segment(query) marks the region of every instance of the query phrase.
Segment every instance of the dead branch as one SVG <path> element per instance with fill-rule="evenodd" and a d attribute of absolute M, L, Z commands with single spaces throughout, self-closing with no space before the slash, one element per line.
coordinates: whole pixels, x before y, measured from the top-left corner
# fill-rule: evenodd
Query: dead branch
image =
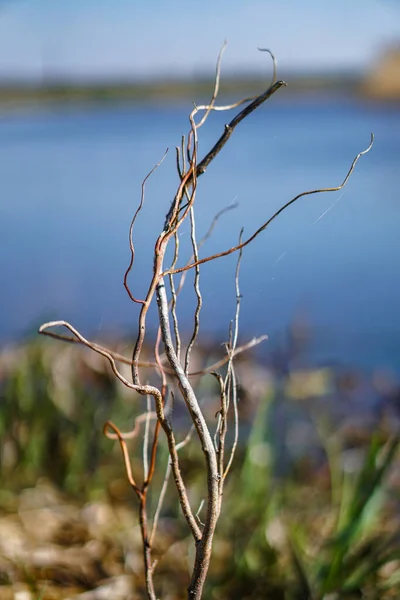
<path fill-rule="evenodd" d="M 281 207 L 261 226 L 245 241 L 225 251 L 213 255 L 171 271 L 168 270 L 163 273 L 163 276 L 170 274 L 170 273 L 175 274 L 181 273 L 197 266 L 216 259 L 224 257 L 244 248 L 252 242 L 262 232 L 285 210 L 302 197 L 320 193 L 333 192 L 341 190 L 347 183 L 357 163 L 361 156 L 369 152 L 372 147 L 374 140 L 374 134 L 371 133 L 371 140 L 369 146 L 364 150 L 358 153 L 354 159 L 342 183 L 335 187 L 331 187 L 321 188 L 309 191 L 302 192 L 293 198 Z"/>
<path fill-rule="evenodd" d="M 150 541 L 151 545 L 154 539 L 166 494 L 169 481 L 171 473 L 171 463 L 172 462 L 168 461 L 166 470 L 156 509 L 153 520 L 153 524 L 152 531 L 150 537 Z M 182 449 L 187 446 L 192 438 L 194 431 L 194 425 L 192 425 L 188 433 L 185 438 L 181 442 L 177 443 L 175 448 L 177 453 Z"/>
<path fill-rule="evenodd" d="M 124 439 L 122 440 L 132 439 L 136 438 L 140 431 L 140 425 L 149 419 L 154 420 L 158 417 L 155 412 L 146 412 L 139 415 L 134 419 L 134 426 L 132 430 L 124 433 L 120 431 L 118 434 L 109 432 L 108 427 L 104 427 L 103 430 L 104 435 L 109 439 L 113 440 Z"/>
<path fill-rule="evenodd" d="M 42 325 L 39 331 L 42 335 L 61 341 L 74 344 L 85 345 L 81 340 L 74 337 L 61 334 L 43 329 L 47 327 L 56 326 L 55 323 L 64 323 L 62 322 L 50 322 Z M 132 366 L 132 359 L 105 347 L 94 342 L 90 342 L 90 348 L 103 355 L 103 352 L 107 352 L 117 362 Z M 204 369 L 188 373 L 188 377 L 197 377 L 208 374 L 225 365 L 229 360 L 229 356 L 225 355 L 221 359 Z M 235 349 L 234 357 L 251 349 L 269 338 L 266 334 L 255 338 Z M 169 375 L 174 375 L 173 371 L 166 366 L 162 365 L 160 357 L 160 362 L 148 361 L 139 361 L 138 367 L 145 368 L 160 369 Z"/>
<path fill-rule="evenodd" d="M 197 302 L 194 314 L 194 326 L 191 338 L 187 347 L 185 357 L 185 364 L 184 369 L 186 374 L 189 372 L 190 356 L 200 329 L 200 313 L 202 306 L 202 297 L 200 289 L 200 269 L 195 267 L 195 274 L 193 286 L 197 300 Z M 198 260 L 198 247 L 196 237 L 196 232 L 194 210 L 193 205 L 190 210 L 190 218 L 191 238 L 194 260 Z"/>
<path fill-rule="evenodd" d="M 132 295 L 128 283 L 128 277 L 132 269 L 134 261 L 135 251 L 133 241 L 133 231 L 135 223 L 139 213 L 142 209 L 144 204 L 145 196 L 145 187 L 147 181 L 155 171 L 163 162 L 168 152 L 167 148 L 163 156 L 160 160 L 151 170 L 146 176 L 142 182 L 141 191 L 141 199 L 138 207 L 135 212 L 130 225 L 129 232 L 129 244 L 131 255 L 130 262 L 124 276 L 124 286 L 131 300 L 136 303 L 143 304 L 145 301 L 137 299 Z"/>
<path fill-rule="evenodd" d="M 224 481 L 233 463 L 239 433 L 237 385 L 234 360 L 237 355 L 263 341 L 267 336 L 256 338 L 238 347 L 238 336 L 241 301 L 239 275 L 243 249 L 253 241 L 285 210 L 303 196 L 340 190 L 346 185 L 360 157 L 372 148 L 373 134 L 369 146 L 355 157 L 343 181 L 339 186 L 306 191 L 293 198 L 278 210 L 248 238 L 243 242 L 241 230 L 237 246 L 201 259 L 198 250 L 211 233 L 219 217 L 232 206 L 218 213 L 202 241 L 197 243 L 194 205 L 198 189 L 198 180 L 231 138 L 237 126 L 287 83 L 276 80 L 276 60 L 270 49 L 259 49 L 270 54 L 273 64 L 272 80 L 268 88 L 256 97 L 242 99 L 231 105 L 217 106 L 220 82 L 221 62 L 226 44 L 224 44 L 217 59 L 214 88 L 209 104 L 194 107 L 189 116 L 190 128 L 187 138 L 182 137 L 180 147 L 176 148 L 176 166 L 179 182 L 165 219 L 163 228 L 154 244 L 153 269 L 145 298 L 139 300 L 129 291 L 128 278 L 134 264 L 135 252 L 133 233 L 138 216 L 144 205 L 146 182 L 166 157 L 166 153 L 142 181 L 140 202 L 132 218 L 129 230 L 130 262 L 124 276 L 124 285 L 131 300 L 141 305 L 138 320 L 138 330 L 131 360 L 87 339 L 67 321 L 52 321 L 41 326 L 39 333 L 69 342 L 82 344 L 107 359 L 116 378 L 130 389 L 146 397 L 146 412 L 136 417 L 133 430 L 124 434 L 109 420 L 104 427 L 104 434 L 109 438 L 117 440 L 121 449 L 127 478 L 139 501 L 139 521 L 142 538 L 147 595 L 152 600 L 156 600 L 153 576 L 155 565 L 151 558 L 152 547 L 171 473 L 173 477 L 181 508 L 195 544 L 195 558 L 188 593 L 189 599 L 200 600 L 210 562 L 214 533 L 221 509 Z M 239 251 L 235 275 L 236 309 L 230 328 L 225 357 L 207 368 L 190 373 L 190 356 L 198 338 L 202 300 L 200 285 L 200 265 Z M 206 486 L 204 497 L 196 514 L 192 510 L 179 462 L 179 452 L 188 445 L 195 433 L 203 455 Z M 179 326 L 177 303 L 189 269 L 194 269 L 194 289 L 196 298 L 193 329 L 182 364 L 181 357 L 181 334 Z M 190 378 L 211 372 L 218 382 L 220 402 L 214 438 Z M 204 125 L 212 111 L 224 111 L 240 107 L 239 111 L 224 128 L 223 132 L 202 159 L 198 161 L 198 131 Z M 160 491 L 151 529 L 149 534 L 147 505 L 148 493 L 156 468 L 160 428 L 164 431 L 168 447 L 169 459 Z M 176 442 L 168 400 L 174 396 L 167 383 L 177 385 L 192 422 L 192 427 L 183 441 Z M 154 350 L 155 362 L 141 360 L 147 329 L 147 316 L 154 299 L 157 303 L 159 328 Z M 133 473 L 126 440 L 136 437 L 143 421 L 144 425 L 142 484 L 138 483 Z M 190 221 L 192 256 L 185 266 L 178 268 L 179 250 L 179 230 L 188 217 Z M 141 367 L 153 367 L 161 378 L 160 387 L 141 383 Z M 233 412 L 234 437 L 227 462 L 225 459 L 229 412 Z M 117 361 L 130 365 L 132 382 L 125 378 L 117 367 Z M 173 261 L 166 270 L 164 262 L 169 242 L 174 243 Z M 51 332 L 54 327 L 65 327 L 73 336 Z M 198 518 L 204 502 L 206 506 L 204 523 Z M 215 370 L 224 365 L 228 365 L 224 377 Z M 182 274 L 176 288 L 174 277 L 178 274 Z M 169 281 L 170 300 L 165 287 L 165 281 Z M 205 112 L 197 124 L 195 119 L 200 112 Z M 150 424 L 156 418 L 155 426 Z"/>
<path fill-rule="evenodd" d="M 237 115 L 226 125 L 223 133 L 214 146 L 198 165 L 196 172 L 197 177 L 204 173 L 209 165 L 215 158 L 226 144 L 236 128 L 239 124 L 242 121 L 258 108 L 281 88 L 286 86 L 288 84 L 283 81 L 278 81 L 266 90 L 266 91 L 256 98 Z"/>
<path fill-rule="evenodd" d="M 89 341 L 76 329 L 69 323 L 63 320 L 55 321 L 48 322 L 40 326 L 39 331 L 40 334 L 48 333 L 46 330 L 52 327 L 64 327 L 72 333 L 80 343 L 97 353 L 107 358 L 114 374 L 125 386 L 143 395 L 152 395 L 155 399 L 157 398 L 161 399 L 161 394 L 159 390 L 153 386 L 147 385 L 137 385 L 128 381 L 119 371 L 117 368 L 115 360 L 111 353 L 107 350 Z"/>

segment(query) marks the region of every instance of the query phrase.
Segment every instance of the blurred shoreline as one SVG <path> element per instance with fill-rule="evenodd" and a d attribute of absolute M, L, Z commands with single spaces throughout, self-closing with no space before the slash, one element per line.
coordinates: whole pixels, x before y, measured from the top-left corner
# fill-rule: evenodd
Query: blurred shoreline
<path fill-rule="evenodd" d="M 214 84 L 214 78 L 200 75 L 194 78 L 171 78 L 148 80 L 100 80 L 86 81 L 48 77 L 40 81 L 6 80 L 0 81 L 0 110 L 4 110 L 53 104 L 71 104 L 125 102 L 159 104 L 163 103 L 167 104 L 196 99 L 197 102 L 207 102 L 212 92 Z M 400 100 L 400 50 L 396 48 L 387 52 L 367 73 L 357 72 L 337 72 L 328 74 L 314 73 L 282 73 L 282 79 L 288 82 L 288 87 L 285 91 L 285 97 L 290 99 L 310 96 L 317 97 L 322 101 L 336 97 L 348 96 L 368 101 L 391 102 L 398 104 Z M 221 78 L 219 97 L 221 101 L 256 95 L 265 87 L 265 83 L 257 74 L 244 74 L 230 75 Z"/>
<path fill-rule="evenodd" d="M 215 82 L 210 78 L 202 78 L 197 80 L 181 79 L 128 82 L 124 81 L 119 82 L 101 81 L 91 83 L 76 81 L 49 80 L 40 84 L 25 82 L 11 82 L 0 84 L 0 109 L 4 110 L 55 104 L 99 104 L 119 102 L 127 102 L 141 104 L 175 104 L 186 101 L 208 102 Z M 289 85 L 284 96 L 317 94 L 321 97 L 340 94 L 354 94 L 359 84 L 352 79 L 339 77 L 325 78 L 313 77 L 294 80 L 288 77 Z M 219 98 L 223 102 L 259 94 L 265 85 L 258 77 L 234 77 L 221 82 Z"/>

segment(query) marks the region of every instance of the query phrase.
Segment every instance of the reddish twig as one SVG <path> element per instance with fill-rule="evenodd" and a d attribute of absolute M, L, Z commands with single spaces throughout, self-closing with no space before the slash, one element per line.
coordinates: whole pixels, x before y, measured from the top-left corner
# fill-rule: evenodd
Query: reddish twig
<path fill-rule="evenodd" d="M 281 207 L 261 226 L 245 241 L 227 250 L 199 260 L 192 263 L 171 271 L 167 270 L 162 274 L 165 276 L 171 273 L 174 274 L 181 273 L 197 266 L 231 254 L 246 247 L 248 245 L 262 232 L 285 210 L 302 197 L 319 193 L 332 192 L 341 190 L 347 183 L 360 157 L 370 151 L 372 147 L 375 135 L 371 134 L 371 141 L 368 147 L 364 150 L 357 154 L 353 161 L 351 166 L 347 173 L 345 178 L 341 184 L 335 187 L 317 189 L 300 193 Z"/>
<path fill-rule="evenodd" d="M 77 338 L 42 329 L 49 326 L 54 326 L 63 325 L 64 321 L 56 321 L 58 322 L 47 323 L 41 326 L 39 333 L 48 337 L 69 343 L 74 343 L 83 345 L 87 345 Z M 115 362 L 119 362 L 127 365 L 132 366 L 132 359 L 105 347 L 94 342 L 90 342 L 89 348 L 100 354 L 106 353 L 112 357 Z M 216 362 L 204 369 L 188 373 L 188 377 L 196 377 L 208 374 L 226 364 L 229 360 L 229 356 L 224 356 Z M 236 349 L 234 355 L 235 356 L 245 352 L 268 339 L 267 334 L 254 338 Z M 147 361 L 139 361 L 138 366 L 144 368 L 150 368 L 163 370 L 166 374 L 174 376 L 174 372 L 169 368 L 162 365 L 161 356 L 159 362 Z"/>
<path fill-rule="evenodd" d="M 161 159 L 151 170 L 142 181 L 141 190 L 141 199 L 138 207 L 135 212 L 130 225 L 129 232 L 129 244 L 131 256 L 129 265 L 124 275 L 124 286 L 131 300 L 136 303 L 144 304 L 143 300 L 136 299 L 132 294 L 129 287 L 128 282 L 128 276 L 132 269 L 134 261 L 135 251 L 133 241 L 133 230 L 137 217 L 139 213 L 142 209 L 144 204 L 145 194 L 145 187 L 147 181 L 155 171 L 163 162 L 168 152 L 167 148 L 165 152 Z"/>

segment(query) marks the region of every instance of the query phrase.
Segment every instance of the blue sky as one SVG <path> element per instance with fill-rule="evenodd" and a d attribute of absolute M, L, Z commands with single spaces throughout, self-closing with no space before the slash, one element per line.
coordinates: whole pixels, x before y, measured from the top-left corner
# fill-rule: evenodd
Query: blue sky
<path fill-rule="evenodd" d="M 276 54 L 279 66 L 297 69 L 365 68 L 384 46 L 400 38 L 400 0 L 204 0 L 200 2 L 137 0 L 0 0 L 0 76 L 41 78 L 43 73 L 85 78 L 146 76 L 175 74 L 190 75 L 214 70 L 216 56 L 224 38 L 228 39 L 229 45 L 223 62 L 228 71 L 258 70 L 265 69 L 265 55 L 256 52 L 257 46 L 270 47 Z"/>

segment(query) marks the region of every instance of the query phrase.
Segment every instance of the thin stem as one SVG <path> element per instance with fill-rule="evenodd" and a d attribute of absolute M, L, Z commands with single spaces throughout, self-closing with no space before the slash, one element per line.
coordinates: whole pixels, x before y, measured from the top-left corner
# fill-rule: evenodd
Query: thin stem
<path fill-rule="evenodd" d="M 120 437 L 125 440 L 130 439 L 134 439 L 138 434 L 140 430 L 140 426 L 142 422 L 146 422 L 148 418 L 153 420 L 157 418 L 156 412 L 152 412 L 148 413 L 147 411 L 141 414 L 134 419 L 134 426 L 132 430 L 124 433 L 120 431 L 118 435 L 114 433 L 110 433 L 107 428 L 107 430 L 103 431 L 104 435 L 109 439 L 116 440 L 120 438 Z"/>
<path fill-rule="evenodd" d="M 151 546 L 155 536 L 165 497 L 171 473 L 171 463 L 172 462 L 168 461 L 164 478 L 162 487 L 160 492 L 156 510 L 154 516 L 152 529 L 150 537 Z M 189 443 L 192 437 L 194 430 L 193 424 L 188 433 L 184 439 L 180 443 L 176 444 L 176 451 L 177 453 Z"/>
<path fill-rule="evenodd" d="M 217 59 L 214 89 L 210 102 L 200 122 L 196 126 L 198 130 L 205 122 L 214 106 L 216 100 L 218 96 L 220 83 L 221 61 L 227 45 L 227 41 L 225 40 L 222 46 Z"/>
<path fill-rule="evenodd" d="M 62 326 L 68 329 L 76 338 L 79 342 L 108 359 L 112 370 L 115 376 L 127 387 L 143 395 L 151 394 L 157 401 L 157 397 L 161 398 L 161 394 L 159 390 L 153 386 L 149 385 L 139 385 L 129 382 L 117 369 L 115 360 L 112 354 L 106 349 L 90 342 L 75 328 L 69 323 L 63 320 L 47 322 L 39 327 L 39 333 L 46 333 L 46 329 L 53 327 L 57 327 Z"/>
<path fill-rule="evenodd" d="M 105 436 L 109 427 L 114 433 L 117 436 L 123 456 L 126 474 L 129 482 L 131 486 L 137 495 L 140 500 L 143 495 L 142 491 L 137 484 L 134 478 L 128 451 L 126 443 L 119 431 L 118 427 L 113 423 L 111 421 L 107 421 L 104 426 L 103 429 Z"/>
<path fill-rule="evenodd" d="M 143 304 L 145 301 L 137 299 L 132 295 L 128 283 L 128 276 L 132 269 L 135 255 L 135 251 L 133 241 L 133 231 L 136 220 L 139 213 L 142 209 L 144 204 L 145 196 L 145 189 L 147 181 L 155 171 L 163 162 L 168 152 L 167 148 L 165 152 L 161 159 L 151 170 L 142 181 L 141 192 L 141 199 L 138 207 L 135 212 L 130 225 L 129 232 L 129 244 L 131 256 L 129 265 L 125 273 L 124 278 L 124 286 L 130 298 L 133 302 Z"/>
<path fill-rule="evenodd" d="M 171 314 L 173 322 L 175 341 L 176 354 L 177 354 L 179 361 L 180 359 L 181 343 L 180 335 L 179 326 L 176 308 L 177 306 L 177 295 L 175 287 L 174 278 L 172 274 L 169 277 L 169 281 L 171 292 Z M 175 246 L 174 249 L 174 255 L 172 263 L 175 266 L 177 262 L 179 254 L 179 237 L 178 232 L 175 232 L 174 237 Z"/>
<path fill-rule="evenodd" d="M 209 165 L 219 153 L 225 145 L 240 122 L 246 118 L 281 88 L 287 85 L 285 81 L 279 81 L 274 84 L 256 98 L 237 115 L 233 118 L 229 124 L 225 126 L 224 132 L 213 147 L 198 165 L 196 172 L 197 177 L 204 173 Z"/>
<path fill-rule="evenodd" d="M 89 347 L 100 354 L 106 353 L 112 357 L 114 361 L 132 366 L 132 359 L 91 341 Z M 229 356 L 226 355 L 205 369 L 188 373 L 187 377 L 196 377 L 208 374 L 226 364 L 229 360 Z M 64 342 L 87 345 L 79 339 L 43 329 L 38 331 L 41 334 Z M 268 339 L 267 334 L 254 338 L 236 349 L 235 356 L 236 356 L 250 349 Z M 174 375 L 172 369 L 160 365 L 161 363 L 150 361 L 138 361 L 137 366 L 145 368 L 161 368 L 167 375 Z M 57 321 L 42 325 L 41 328 L 56 326 L 65 322 Z"/>
<path fill-rule="evenodd" d="M 239 417 L 237 401 L 237 386 L 235 369 L 232 364 L 230 372 L 230 383 L 232 403 L 233 407 L 234 419 L 234 438 L 228 462 L 222 477 L 222 481 L 223 483 L 230 469 L 233 462 L 234 456 L 237 448 L 239 436 Z"/>
<path fill-rule="evenodd" d="M 160 422 L 157 420 L 154 433 L 151 453 L 150 456 L 150 462 L 148 475 L 144 482 L 144 490 L 149 486 L 154 474 L 156 462 L 156 456 L 158 443 L 158 439 L 160 427 Z"/>
<path fill-rule="evenodd" d="M 175 274 L 183 272 L 216 259 L 232 254 L 232 253 L 242 249 L 248 245 L 263 231 L 285 210 L 302 197 L 315 194 L 329 192 L 333 192 L 341 190 L 347 183 L 360 157 L 370 151 L 372 147 L 375 135 L 371 134 L 371 141 L 368 147 L 364 150 L 357 154 L 353 161 L 351 166 L 344 180 L 339 186 L 328 188 L 322 188 L 300 193 L 285 204 L 279 209 L 260 227 L 245 241 L 227 250 L 199 260 L 175 270 L 171 273 Z M 162 274 L 164 276 L 170 273 L 167 271 Z"/>
<path fill-rule="evenodd" d="M 147 480 L 149 472 L 148 454 L 149 444 L 149 440 L 150 418 L 149 418 L 151 407 L 150 400 L 150 396 L 147 396 L 146 399 L 147 408 L 146 413 L 147 419 L 146 417 L 145 423 L 143 443 L 143 476 L 145 481 Z"/>
<path fill-rule="evenodd" d="M 224 214 L 230 210 L 237 208 L 238 204 L 235 200 L 233 202 L 219 211 L 214 217 L 206 233 L 200 241 L 197 246 L 197 250 L 199 250 L 209 238 L 211 236 L 218 221 Z M 182 290 L 185 283 L 187 271 L 181 275 L 178 287 L 176 293 L 178 296 Z M 194 259 L 193 253 L 187 262 L 189 265 Z"/>
<path fill-rule="evenodd" d="M 196 179 L 203 174 L 208 166 L 219 153 L 228 141 L 237 125 L 281 88 L 287 84 L 280 80 L 259 96 L 250 104 L 243 109 L 227 126 L 217 142 L 199 164 L 195 167 L 197 150 L 196 127 L 193 112 L 190 117 L 194 141 L 190 167 L 181 180 L 173 201 L 166 217 L 163 230 L 155 245 L 153 275 L 146 297 L 142 304 L 138 324 L 138 334 L 135 344 L 132 357 L 132 379 L 134 384 L 140 385 L 140 380 L 138 368 L 138 364 L 146 333 L 146 320 L 148 311 L 158 284 L 163 277 L 162 266 L 167 244 L 170 238 L 183 222 L 189 211 L 190 205 L 186 208 L 182 217 L 178 218 L 182 198 L 187 185 L 192 185 L 192 203 L 194 199 L 194 194 L 196 187 Z M 178 272 L 175 270 L 170 273 Z"/>
<path fill-rule="evenodd" d="M 258 48 L 259 51 L 263 52 L 267 52 L 270 56 L 272 60 L 273 66 L 273 71 L 271 80 L 270 84 L 271 86 L 276 82 L 277 78 L 277 61 L 275 56 L 271 50 L 267 48 Z"/>
<path fill-rule="evenodd" d="M 193 285 L 197 300 L 196 308 L 194 314 L 194 327 L 190 341 L 186 350 L 185 361 L 185 365 L 184 369 L 186 374 L 188 374 L 190 362 L 190 355 L 197 338 L 200 326 L 200 314 L 202 306 L 202 297 L 200 289 L 200 268 L 195 268 L 194 284 Z M 193 251 L 193 256 L 195 261 L 198 260 L 198 250 L 196 238 L 196 232 L 194 211 L 193 206 L 190 209 L 191 240 Z"/>
<path fill-rule="evenodd" d="M 225 383 L 222 377 L 219 373 L 213 373 L 218 382 L 220 390 L 220 409 L 218 415 L 218 419 L 217 426 L 214 438 L 214 443 L 217 450 L 219 477 L 220 484 L 221 482 L 224 469 L 224 446 L 227 427 L 227 406 L 225 388 Z"/>
<path fill-rule="evenodd" d="M 210 433 L 196 396 L 184 371 L 177 359 L 172 342 L 168 314 L 168 303 L 164 284 L 161 280 L 157 286 L 156 292 L 160 323 L 164 345 L 171 367 L 176 373 L 180 389 L 189 411 L 200 441 L 205 459 L 207 475 L 207 513 L 204 530 L 196 545 L 196 554 L 189 591 L 189 598 L 200 598 L 211 559 L 212 541 L 219 513 L 219 477 L 216 453 Z"/>
<path fill-rule="evenodd" d="M 229 349 L 229 358 L 226 381 L 225 380 L 226 389 L 228 390 L 227 395 L 228 400 L 227 405 L 227 411 L 229 408 L 229 399 L 232 399 L 234 418 L 234 438 L 227 466 L 221 476 L 220 488 L 222 492 L 225 479 L 232 465 L 238 442 L 239 432 L 239 417 L 237 403 L 237 389 L 236 376 L 233 359 L 235 350 L 237 345 L 239 328 L 239 322 L 241 303 L 240 280 L 239 276 L 243 252 L 240 248 L 237 262 L 235 276 L 236 304 L 236 309 L 233 324 L 233 330 L 231 343 Z M 239 245 L 242 241 L 243 227 L 239 236 Z"/>
<path fill-rule="evenodd" d="M 146 586 L 146 588 L 149 600 L 158 600 L 155 591 L 153 579 L 153 567 L 151 557 L 151 546 L 148 539 L 147 514 L 147 509 L 146 495 L 144 495 L 139 504 L 139 521 L 143 543 L 143 554 Z"/>
<path fill-rule="evenodd" d="M 259 96 L 253 96 L 245 98 L 228 105 L 215 105 L 215 101 L 218 95 L 219 90 L 220 72 L 220 64 L 223 52 L 226 46 L 226 41 L 221 49 L 217 62 L 214 93 L 210 102 L 208 105 L 195 105 L 195 108 L 192 114 L 196 114 L 201 111 L 206 111 L 205 114 L 197 126 L 196 124 L 197 129 L 202 126 L 208 117 L 211 111 L 224 111 L 231 110 L 256 99 Z M 269 87 L 275 84 L 277 77 L 277 62 L 275 57 L 271 50 L 262 48 L 258 48 L 259 51 L 268 52 L 271 57 L 273 64 L 273 72 Z"/>

